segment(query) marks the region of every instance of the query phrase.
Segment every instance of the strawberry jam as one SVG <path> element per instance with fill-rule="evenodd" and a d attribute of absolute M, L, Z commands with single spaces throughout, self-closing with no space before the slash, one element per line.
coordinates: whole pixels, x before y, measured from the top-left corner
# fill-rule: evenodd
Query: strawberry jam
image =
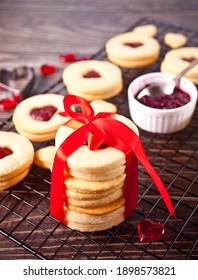
<path fill-rule="evenodd" d="M 49 106 L 44 106 L 39 108 L 35 108 L 31 110 L 30 115 L 33 119 L 40 121 L 49 121 L 56 112 L 57 110 L 57 108 L 51 105 L 47 105 Z"/>
<path fill-rule="evenodd" d="M 99 73 L 93 70 L 90 71 L 84 75 L 83 74 L 83 78 L 100 78 L 101 77 Z"/>
<path fill-rule="evenodd" d="M 4 147 L 5 148 L 1 147 L 0 148 L 0 159 L 2 159 L 7 156 L 11 155 L 13 153 L 12 150 L 9 149 Z"/>
<path fill-rule="evenodd" d="M 137 48 L 141 46 L 143 46 L 143 44 L 138 42 L 132 43 L 128 42 L 127 44 L 127 42 L 123 44 L 126 46 L 128 46 L 132 48 Z"/>
<path fill-rule="evenodd" d="M 181 89 L 177 87 L 171 95 L 163 95 L 155 97 L 153 97 L 146 95 L 139 99 L 137 100 L 141 103 L 147 106 L 158 109 L 172 109 L 180 107 L 190 102 L 191 99 L 189 94 L 185 92 Z M 138 95 L 137 93 L 136 97 Z"/>

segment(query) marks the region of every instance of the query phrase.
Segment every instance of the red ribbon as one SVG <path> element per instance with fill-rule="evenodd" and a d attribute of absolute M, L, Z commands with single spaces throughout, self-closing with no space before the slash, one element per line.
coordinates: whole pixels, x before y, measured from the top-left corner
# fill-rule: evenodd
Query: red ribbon
<path fill-rule="evenodd" d="M 73 95 L 66 95 L 64 98 L 64 106 L 65 112 L 59 113 L 63 116 L 68 116 L 72 118 L 66 123 L 66 125 L 77 129 L 65 139 L 56 152 L 52 169 L 50 197 L 50 212 L 54 217 L 64 224 L 67 224 L 66 218 L 67 200 L 64 183 L 65 179 L 65 170 L 68 170 L 67 159 L 72 153 L 87 142 L 88 147 L 92 150 L 95 150 L 101 146 L 102 143 L 120 150 L 125 153 L 126 159 L 126 177 L 124 189 L 125 203 L 125 218 L 135 209 L 138 195 L 138 175 L 137 160 L 139 160 L 145 168 L 155 184 L 171 215 L 175 216 L 173 207 L 168 193 L 163 183 L 154 169 L 151 165 L 145 153 L 139 137 L 127 126 L 121 122 L 112 118 L 112 113 L 100 113 L 95 116 L 92 108 L 88 102 L 83 98 Z M 78 103 L 81 107 L 82 112 L 75 112 L 71 110 L 71 106 Z"/>

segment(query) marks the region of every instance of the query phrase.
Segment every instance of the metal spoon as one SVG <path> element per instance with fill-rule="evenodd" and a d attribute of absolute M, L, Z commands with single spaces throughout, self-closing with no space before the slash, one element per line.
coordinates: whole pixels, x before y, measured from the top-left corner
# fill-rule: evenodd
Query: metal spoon
<path fill-rule="evenodd" d="M 198 63 L 198 58 L 197 58 L 186 67 L 185 69 L 175 76 L 176 77 L 169 82 L 154 83 L 140 91 L 140 92 L 137 97 L 137 99 L 139 99 L 146 95 L 148 96 L 155 97 L 166 94 L 167 95 L 171 95 L 173 92 L 175 87 L 176 87 L 179 85 L 181 77 Z"/>

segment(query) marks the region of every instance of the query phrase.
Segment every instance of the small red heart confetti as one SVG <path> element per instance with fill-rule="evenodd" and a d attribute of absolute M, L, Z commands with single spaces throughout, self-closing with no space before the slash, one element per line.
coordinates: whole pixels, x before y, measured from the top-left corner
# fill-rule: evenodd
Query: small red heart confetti
<path fill-rule="evenodd" d="M 60 61 L 65 63 L 68 62 L 75 62 L 80 61 L 87 60 L 90 58 L 87 56 L 78 57 L 72 52 L 71 52 L 64 54 L 60 54 L 59 57 Z"/>
<path fill-rule="evenodd" d="M 140 221 L 138 225 L 138 234 L 141 242 L 148 242 L 156 240 L 160 238 L 164 235 L 165 231 L 165 229 L 164 225 L 159 222 L 157 222 L 152 219 L 144 219 Z"/>
<path fill-rule="evenodd" d="M 0 110 L 4 111 L 7 110 L 14 108 L 20 100 L 20 92 L 16 89 L 15 89 L 3 84 L 4 83 L 0 83 Z"/>
<path fill-rule="evenodd" d="M 48 64 L 44 64 L 40 66 L 40 71 L 42 75 L 47 75 L 54 74 L 55 73 L 57 69 L 56 70 L 56 66 Z"/>

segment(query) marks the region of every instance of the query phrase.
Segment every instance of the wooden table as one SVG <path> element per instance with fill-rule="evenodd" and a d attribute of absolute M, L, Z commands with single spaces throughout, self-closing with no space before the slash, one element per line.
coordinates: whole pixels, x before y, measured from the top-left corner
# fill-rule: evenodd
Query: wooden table
<path fill-rule="evenodd" d="M 120 259 L 197 259 L 198 255 L 197 240 L 197 151 L 197 111 L 191 124 L 185 132 L 172 135 L 161 136 L 142 132 L 142 140 L 147 153 L 169 187 L 174 200 L 174 205 L 178 207 L 178 217 L 173 221 L 163 207 L 163 203 L 158 201 L 158 207 L 153 206 L 159 197 L 141 166 L 139 166 L 140 178 L 140 183 L 139 205 L 136 211 L 128 221 L 116 229 L 100 233 L 84 234 L 67 229 L 49 216 L 49 192 L 50 172 L 34 168 L 23 184 L 1 193 L 0 198 L 0 259 Z M 166 27 L 170 24 L 170 29 L 174 26 L 197 32 L 198 4 L 197 0 L 182 1 L 174 0 L 161 1 L 157 0 L 116 0 L 112 1 L 108 0 L 93 1 L 89 0 L 57 1 L 47 0 L 43 1 L 7 0 L 1 0 L 0 5 L 0 67 L 15 67 L 23 65 L 34 67 L 36 74 L 36 81 L 32 93 L 41 92 L 61 78 L 62 70 L 66 65 L 59 60 L 59 54 L 73 52 L 79 55 L 92 55 L 101 49 L 109 38 L 124 31 L 144 17 L 149 21 L 163 22 Z M 137 236 L 136 226 L 138 221 L 147 215 L 148 211 L 154 218 L 159 217 L 167 225 L 167 236 L 161 241 L 151 244 L 141 244 Z M 57 73 L 49 77 L 41 77 L 39 67 L 45 63 L 57 65 L 58 69 Z M 1 129 L 6 130 L 13 129 L 9 118 Z M 120 103 L 120 111 L 123 112 L 127 105 Z M 42 180 L 42 189 L 37 184 L 38 180 Z M 124 111 L 128 117 L 128 111 Z M 150 209 L 154 209 L 154 215 Z M 57 87 L 52 89 L 58 91 Z"/>

